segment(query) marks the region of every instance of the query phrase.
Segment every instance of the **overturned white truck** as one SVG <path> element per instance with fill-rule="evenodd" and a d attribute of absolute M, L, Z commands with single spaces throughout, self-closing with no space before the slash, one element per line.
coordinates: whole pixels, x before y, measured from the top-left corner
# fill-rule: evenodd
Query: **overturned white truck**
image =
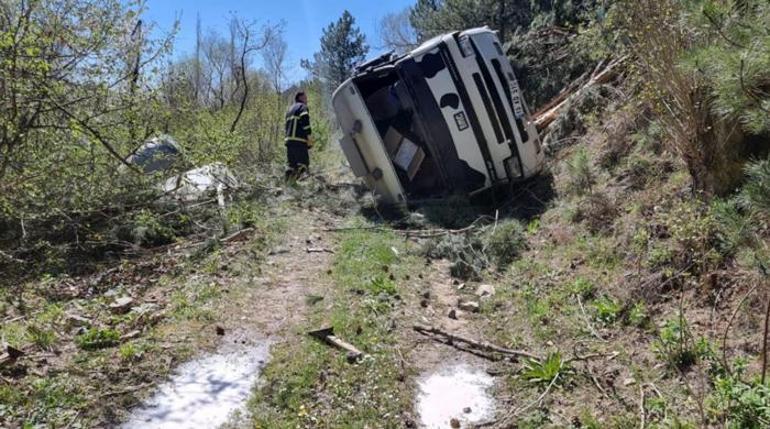
<path fill-rule="evenodd" d="M 343 132 L 341 146 L 355 175 L 363 178 L 383 203 L 394 204 L 455 194 L 475 195 L 492 187 L 526 179 L 540 172 L 544 157 L 540 141 L 510 64 L 494 31 L 484 27 L 437 36 L 402 57 L 387 54 L 359 66 L 354 75 L 340 86 L 333 95 L 333 106 Z"/>

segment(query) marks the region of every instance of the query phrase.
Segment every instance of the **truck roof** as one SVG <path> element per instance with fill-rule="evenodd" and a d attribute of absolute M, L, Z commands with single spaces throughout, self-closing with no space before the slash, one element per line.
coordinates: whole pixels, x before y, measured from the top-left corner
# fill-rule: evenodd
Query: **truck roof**
<path fill-rule="evenodd" d="M 366 73 L 377 68 L 394 64 L 404 58 L 411 56 L 418 56 L 423 53 L 432 50 L 445 40 L 454 38 L 455 35 L 459 33 L 460 37 L 466 35 L 470 36 L 487 33 L 496 33 L 487 26 L 483 26 L 465 30 L 461 32 L 451 32 L 438 35 L 424 42 L 420 45 L 409 52 L 396 56 L 392 50 L 364 63 L 356 67 L 353 78 Z"/>

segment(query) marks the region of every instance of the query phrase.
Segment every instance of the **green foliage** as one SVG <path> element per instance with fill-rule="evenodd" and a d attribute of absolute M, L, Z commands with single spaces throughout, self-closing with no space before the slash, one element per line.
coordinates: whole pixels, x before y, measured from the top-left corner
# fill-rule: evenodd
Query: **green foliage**
<path fill-rule="evenodd" d="M 638 302 L 631 307 L 628 313 L 627 320 L 630 325 L 640 328 L 643 328 L 648 325 L 650 321 L 646 306 L 643 302 Z"/>
<path fill-rule="evenodd" d="M 495 226 L 487 227 L 481 239 L 484 244 L 484 249 L 486 254 L 499 268 L 503 269 L 513 262 L 526 247 L 527 243 L 524 228 L 520 222 L 516 220 L 506 220 L 499 223 Z"/>
<path fill-rule="evenodd" d="M 766 216 L 770 211 L 770 159 L 766 159 L 748 163 L 745 168 L 746 182 L 739 193 L 738 200 L 742 207 L 755 213 Z"/>
<path fill-rule="evenodd" d="M 732 429 L 757 428 L 770 426 L 770 387 L 757 380 L 746 382 L 742 380 L 745 370 L 745 365 L 736 365 L 736 371 L 731 375 L 717 376 L 714 382 L 714 391 L 709 400 L 711 410 L 718 418 L 723 419 L 726 423 L 724 427 Z"/>
<path fill-rule="evenodd" d="M 588 280 L 582 277 L 578 277 L 569 287 L 572 294 L 580 296 L 583 299 L 589 299 L 593 297 L 595 293 L 596 288 L 594 284 Z"/>
<path fill-rule="evenodd" d="M 687 11 L 688 23 L 699 38 L 697 45 L 690 50 L 683 60 L 687 68 L 702 75 L 711 95 L 711 107 L 718 116 L 740 123 L 749 133 L 758 134 L 770 131 L 770 35 L 767 31 L 767 24 L 770 20 L 770 4 L 763 0 L 731 0 L 727 1 L 703 0 L 692 3 Z"/>
<path fill-rule="evenodd" d="M 579 195 L 583 195 L 591 192 L 593 186 L 596 182 L 596 179 L 592 164 L 586 149 L 581 146 L 566 164 L 569 181 L 567 185 L 569 192 Z"/>
<path fill-rule="evenodd" d="M 595 311 L 596 319 L 600 322 L 606 325 L 610 325 L 617 321 L 624 307 L 620 303 L 610 296 L 604 295 L 595 301 L 592 305 Z"/>
<path fill-rule="evenodd" d="M 690 331 L 687 321 L 682 317 L 676 317 L 668 320 L 664 326 L 660 329 L 659 336 L 653 343 L 653 350 L 658 357 L 660 359 L 667 363 L 668 367 L 673 370 L 685 370 L 698 362 L 698 360 L 712 355 L 711 346 L 705 338 L 694 339 Z"/>
<path fill-rule="evenodd" d="M 522 377 L 532 383 L 548 386 L 557 376 L 561 378 L 555 382 L 564 382 L 565 375 L 571 371 L 568 364 L 564 360 L 559 352 L 552 352 L 542 361 L 531 359 L 525 363 L 522 373 Z"/>
<path fill-rule="evenodd" d="M 75 341 L 80 348 L 86 350 L 93 350 L 111 347 L 117 345 L 120 339 L 120 334 L 117 330 L 110 328 L 90 328 L 83 334 L 76 336 Z"/>
<path fill-rule="evenodd" d="M 375 296 L 380 294 L 393 295 L 397 295 L 397 290 L 395 282 L 388 278 L 382 275 L 378 275 L 373 277 L 367 285 L 367 289 Z"/>
<path fill-rule="evenodd" d="M 129 226 L 134 243 L 146 245 L 157 245 L 166 244 L 172 242 L 174 237 L 174 231 L 169 226 L 165 224 L 163 219 L 157 214 L 147 210 L 141 210 L 135 214 Z"/>
<path fill-rule="evenodd" d="M 715 199 L 709 208 L 711 216 L 714 218 L 716 225 L 715 237 L 717 242 L 717 246 L 721 254 L 726 256 L 733 255 L 740 247 L 750 245 L 755 242 L 754 226 L 749 217 L 740 211 L 738 205 L 732 200 Z"/>
<path fill-rule="evenodd" d="M 303 67 L 307 68 L 317 76 L 325 79 L 329 90 L 334 90 L 352 74 L 353 68 L 364 60 L 369 48 L 365 40 L 365 36 L 355 24 L 355 19 L 346 9 L 340 18 L 335 22 L 328 25 L 323 31 L 320 51 L 314 54 L 314 62 L 303 61 Z"/>
<path fill-rule="evenodd" d="M 30 324 L 32 325 L 27 326 L 27 331 L 33 343 L 39 347 L 44 350 L 50 350 L 56 340 L 56 333 L 51 329 L 43 326 L 39 326 L 35 324 Z"/>
<path fill-rule="evenodd" d="M 143 348 L 134 343 L 127 343 L 120 346 L 118 350 L 118 354 L 121 359 L 125 361 L 133 361 L 137 360 L 141 358 L 144 352 Z"/>

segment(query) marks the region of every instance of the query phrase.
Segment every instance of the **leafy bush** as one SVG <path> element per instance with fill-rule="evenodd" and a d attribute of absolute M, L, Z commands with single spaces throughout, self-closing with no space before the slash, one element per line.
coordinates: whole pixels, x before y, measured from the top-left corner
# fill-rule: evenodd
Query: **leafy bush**
<path fill-rule="evenodd" d="M 648 313 L 645 304 L 642 302 L 638 302 L 631 307 L 628 313 L 627 322 L 631 325 L 639 328 L 643 328 L 648 325 L 650 321 Z"/>
<path fill-rule="evenodd" d="M 594 284 L 586 279 L 579 276 L 570 286 L 571 293 L 579 296 L 583 299 L 589 299 L 593 297 L 596 289 Z"/>
<path fill-rule="evenodd" d="M 487 227 L 482 237 L 485 253 L 499 268 L 504 268 L 514 261 L 525 248 L 527 244 L 525 230 L 521 223 L 515 220 L 505 220 L 492 227 Z"/>
<path fill-rule="evenodd" d="M 623 306 L 612 297 L 605 295 L 598 299 L 592 304 L 598 321 L 606 325 L 612 324 L 619 319 Z"/>
<path fill-rule="evenodd" d="M 746 382 L 742 380 L 745 370 L 745 365 L 736 365 L 736 370 L 732 375 L 716 376 L 714 383 L 714 391 L 709 401 L 714 414 L 726 421 L 725 428 L 734 429 L 770 427 L 770 387 L 757 380 Z"/>
<path fill-rule="evenodd" d="M 659 333 L 659 338 L 653 342 L 653 350 L 658 357 L 666 363 L 670 369 L 686 370 L 693 365 L 700 359 L 711 355 L 711 346 L 705 338 L 695 339 L 692 335 L 686 320 L 681 317 L 676 317 L 668 320 Z"/>
<path fill-rule="evenodd" d="M 83 334 L 76 336 L 75 341 L 80 348 L 86 350 L 93 350 L 110 347 L 117 345 L 120 339 L 120 333 L 114 329 L 108 328 L 103 329 L 97 328 L 90 328 Z"/>

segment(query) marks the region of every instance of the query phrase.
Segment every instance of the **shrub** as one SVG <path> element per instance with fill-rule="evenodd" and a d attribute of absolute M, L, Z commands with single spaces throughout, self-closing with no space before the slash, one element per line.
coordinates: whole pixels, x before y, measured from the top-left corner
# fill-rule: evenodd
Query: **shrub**
<path fill-rule="evenodd" d="M 770 213 L 770 159 L 764 159 L 764 160 L 752 162 L 746 165 L 745 170 L 746 178 L 746 182 L 739 194 L 738 200 L 741 206 L 757 214 L 765 214 Z"/>
<path fill-rule="evenodd" d="M 596 319 L 600 322 L 606 325 L 612 324 L 617 321 L 623 308 L 622 305 L 613 298 L 605 295 L 595 301 L 593 305 L 596 315 Z"/>
<path fill-rule="evenodd" d="M 653 350 L 658 357 L 666 363 L 670 369 L 686 370 L 693 365 L 700 359 L 709 356 L 711 352 L 711 346 L 705 338 L 695 339 L 690 332 L 687 321 L 682 317 L 677 318 L 669 319 L 659 333 L 659 338 L 653 342 Z"/>
<path fill-rule="evenodd" d="M 595 287 L 593 283 L 585 279 L 586 278 L 578 277 L 573 283 L 570 287 L 570 291 L 574 294 L 579 296 L 583 299 L 589 299 L 593 297 L 595 292 Z"/>
<path fill-rule="evenodd" d="M 428 257 L 436 259 L 446 259 L 451 262 L 450 269 L 450 274 L 454 277 L 466 280 L 476 279 L 480 279 L 482 270 L 488 266 L 487 260 L 483 252 L 483 245 L 477 234 L 447 234 L 429 241 L 423 246 L 423 253 Z"/>
<path fill-rule="evenodd" d="M 76 343 L 81 349 L 88 350 L 93 350 L 110 347 L 117 345 L 120 339 L 120 335 L 118 331 L 108 328 L 104 329 L 96 328 L 90 328 L 84 333 L 76 337 Z"/>
<path fill-rule="evenodd" d="M 627 321 L 630 325 L 635 327 L 642 328 L 649 324 L 649 316 L 645 304 L 642 302 L 638 302 L 632 306 L 628 313 Z"/>
<path fill-rule="evenodd" d="M 515 220 L 505 220 L 494 226 L 487 228 L 483 235 L 482 239 L 486 255 L 500 268 L 504 268 L 515 260 L 526 247 L 527 243 L 524 228 L 521 223 Z"/>
<path fill-rule="evenodd" d="M 725 428 L 757 428 L 770 426 L 770 387 L 757 380 L 746 382 L 742 380 L 745 370 L 745 365 L 736 365 L 736 370 L 732 375 L 716 376 L 714 384 L 714 391 L 710 399 L 711 409 L 721 418 L 725 419 Z"/>
<path fill-rule="evenodd" d="M 581 147 L 571 158 L 567 163 L 567 169 L 569 180 L 567 187 L 568 191 L 577 195 L 583 195 L 591 192 L 593 186 L 596 180 L 588 153 L 585 148 Z"/>
<path fill-rule="evenodd" d="M 618 206 L 603 193 L 594 193 L 585 197 L 578 203 L 572 216 L 573 222 L 582 222 L 592 234 L 610 231 L 613 224 L 619 213 Z"/>

